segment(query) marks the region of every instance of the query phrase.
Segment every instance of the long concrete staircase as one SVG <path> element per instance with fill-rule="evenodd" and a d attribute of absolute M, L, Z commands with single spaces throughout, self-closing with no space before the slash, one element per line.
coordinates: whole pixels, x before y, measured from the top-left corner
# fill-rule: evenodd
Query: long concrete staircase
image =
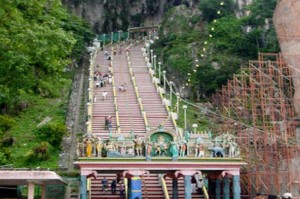
<path fill-rule="evenodd" d="M 96 84 L 94 80 L 93 96 L 96 96 L 96 100 L 93 98 L 92 119 L 92 132 L 94 136 L 101 137 L 103 141 L 109 138 L 109 131 L 105 129 L 105 116 L 112 116 L 112 133 L 127 133 L 132 132 L 137 133 L 142 136 L 146 134 L 147 129 L 157 127 L 161 124 L 168 128 L 175 128 L 173 123 L 168 113 L 160 95 L 157 91 L 156 85 L 152 82 L 152 78 L 147 67 L 141 49 L 143 45 L 138 45 L 131 48 L 129 56 L 125 53 L 113 55 L 112 60 L 107 60 L 102 51 L 98 52 L 96 57 L 95 66 L 100 65 L 94 68 L 102 73 L 108 73 L 109 65 L 112 65 L 113 69 L 112 68 L 113 83 L 101 88 L 96 88 Z M 143 198 L 164 199 L 163 189 L 159 181 L 158 174 L 151 174 L 142 176 L 142 186 Z M 108 180 L 110 185 L 111 181 L 116 178 L 116 174 L 98 173 L 97 179 L 91 179 L 91 187 L 90 194 L 92 199 L 109 198 L 120 198 L 119 193 L 119 183 L 117 189 L 117 194 L 111 194 L 110 187 L 106 193 L 102 189 L 101 181 L 105 176 Z M 102 100 L 102 91 L 106 91 L 108 95 L 106 100 Z M 121 91 L 117 88 L 125 83 L 126 91 Z M 184 185 L 179 184 L 180 187 Z"/>
<path fill-rule="evenodd" d="M 141 46 L 137 46 L 132 48 L 130 54 L 130 59 L 131 65 L 137 86 L 138 86 L 139 93 L 147 119 L 150 128 L 157 127 L 163 123 L 164 127 L 170 128 L 174 128 L 174 125 L 168 115 L 166 108 L 163 104 L 160 95 L 158 94 L 157 89 L 155 85 L 152 81 L 151 75 L 149 74 L 149 70 L 147 67 L 141 51 Z"/>

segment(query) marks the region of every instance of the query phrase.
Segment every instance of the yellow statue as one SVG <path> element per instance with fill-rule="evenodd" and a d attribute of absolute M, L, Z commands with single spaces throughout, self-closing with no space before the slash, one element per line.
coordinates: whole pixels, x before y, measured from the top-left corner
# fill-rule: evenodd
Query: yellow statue
<path fill-rule="evenodd" d="M 86 141 L 86 155 L 87 157 L 91 157 L 92 149 L 92 143 L 90 138 L 87 138 Z"/>

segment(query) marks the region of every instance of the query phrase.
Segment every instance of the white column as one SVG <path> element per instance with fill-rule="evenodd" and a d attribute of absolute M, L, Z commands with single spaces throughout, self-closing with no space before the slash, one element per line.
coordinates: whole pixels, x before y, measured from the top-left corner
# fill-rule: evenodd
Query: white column
<path fill-rule="evenodd" d="M 28 186 L 27 184 L 28 188 L 28 199 L 34 199 L 34 183 L 32 182 L 28 182 Z"/>
<path fill-rule="evenodd" d="M 184 125 L 185 131 L 187 128 L 187 124 L 186 117 L 186 113 L 187 105 L 183 105 L 184 113 Z"/>
<path fill-rule="evenodd" d="M 166 93 L 166 71 L 163 71 L 163 75 L 164 89 L 164 93 Z"/>
<path fill-rule="evenodd" d="M 161 62 L 158 62 L 159 69 L 158 73 L 159 71 L 159 84 L 161 84 Z"/>
<path fill-rule="evenodd" d="M 172 92 L 173 92 L 172 88 L 173 82 L 171 81 L 169 82 L 170 90 L 170 106 L 172 109 Z"/>

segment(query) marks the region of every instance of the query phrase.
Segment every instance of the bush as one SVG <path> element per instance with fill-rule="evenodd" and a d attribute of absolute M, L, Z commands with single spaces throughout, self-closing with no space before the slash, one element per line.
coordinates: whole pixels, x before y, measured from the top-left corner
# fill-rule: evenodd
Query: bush
<path fill-rule="evenodd" d="M 7 115 L 0 115 L 0 133 L 3 132 L 3 133 L 7 131 L 13 127 L 16 123 L 16 121 L 14 119 Z"/>
<path fill-rule="evenodd" d="M 36 147 L 35 147 L 26 154 L 26 160 L 32 162 L 40 161 L 43 160 L 47 160 L 49 157 L 49 143 L 47 142 L 42 142 L 41 144 Z"/>
<path fill-rule="evenodd" d="M 62 140 L 63 136 L 67 134 L 66 126 L 61 124 L 48 124 L 41 127 L 37 130 L 38 137 L 42 139 L 43 140 L 47 140 L 52 146 L 59 147 L 60 144 Z"/>

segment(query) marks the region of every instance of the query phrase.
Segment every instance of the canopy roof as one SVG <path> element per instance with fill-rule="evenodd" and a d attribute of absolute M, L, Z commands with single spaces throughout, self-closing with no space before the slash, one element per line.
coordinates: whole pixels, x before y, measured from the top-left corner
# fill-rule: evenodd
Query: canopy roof
<path fill-rule="evenodd" d="M 48 171 L 28 170 L 0 170 L 0 185 L 26 185 L 30 182 L 34 182 L 36 184 L 47 184 L 45 185 L 54 184 L 66 184 L 59 175 L 52 171 Z"/>

